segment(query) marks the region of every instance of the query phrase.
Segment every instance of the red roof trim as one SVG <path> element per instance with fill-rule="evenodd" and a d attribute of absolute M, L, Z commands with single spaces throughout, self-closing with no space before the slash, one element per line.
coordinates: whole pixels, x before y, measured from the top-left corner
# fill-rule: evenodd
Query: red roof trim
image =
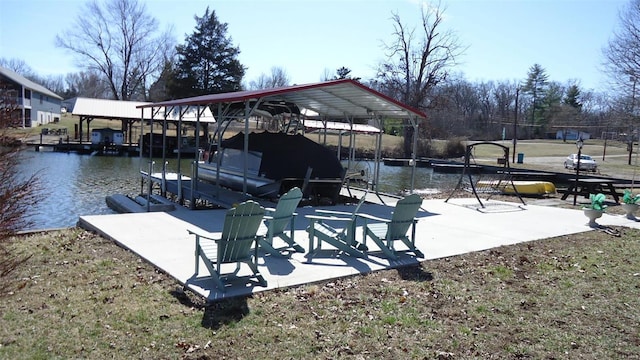
<path fill-rule="evenodd" d="M 137 106 L 138 108 L 164 107 L 169 106 L 206 105 L 215 103 L 244 101 L 254 99 L 256 100 L 261 98 L 312 89 L 327 87 L 342 84 L 350 84 L 359 88 L 397 106 L 422 118 L 427 118 L 425 113 L 410 106 L 404 104 L 396 100 L 366 86 L 352 79 L 342 79 L 331 81 L 268 89 L 242 91 L 205 95 L 182 99 L 165 101 Z"/>

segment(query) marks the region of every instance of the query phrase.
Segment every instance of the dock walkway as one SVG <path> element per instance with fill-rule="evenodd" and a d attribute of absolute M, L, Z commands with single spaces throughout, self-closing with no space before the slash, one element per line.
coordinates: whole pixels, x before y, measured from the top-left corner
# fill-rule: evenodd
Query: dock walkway
<path fill-rule="evenodd" d="M 448 200 L 425 200 L 419 213 L 416 234 L 416 245 L 425 255 L 427 260 L 445 257 L 501 246 L 592 230 L 587 225 L 588 220 L 581 211 L 547 206 L 529 205 L 491 200 L 485 203 L 485 209 L 480 208 L 475 198 L 459 198 Z M 187 233 L 188 229 L 201 229 L 214 233 L 220 233 L 226 210 L 190 210 L 178 205 L 176 210 L 169 212 L 160 212 L 83 216 L 79 220 L 79 226 L 94 231 L 139 255 L 183 284 L 193 276 L 195 264 L 195 239 Z M 279 258 L 263 254 L 259 260 L 259 270 L 268 282 L 268 287 L 234 286 L 223 293 L 216 289 L 212 281 L 206 279 L 187 285 L 191 290 L 210 300 L 246 295 L 256 292 L 317 282 L 325 280 L 404 266 L 423 261 L 404 254 L 395 262 L 380 256 L 372 241 L 368 241 L 371 248 L 368 258 L 360 259 L 337 253 L 329 248 L 309 259 L 304 253 L 293 253 L 290 258 Z M 363 205 L 361 212 L 383 217 L 389 217 L 397 198 L 368 193 L 368 198 L 371 202 Z M 307 249 L 308 237 L 305 229 L 308 224 L 304 216 L 315 212 L 313 207 L 298 208 L 299 215 L 295 223 L 295 241 Z M 640 228 L 640 222 L 631 221 L 620 215 L 605 214 L 597 222 L 602 225 L 617 225 Z M 354 204 L 329 207 L 334 210 L 352 211 Z M 361 239 L 362 234 L 359 230 L 356 235 Z"/>

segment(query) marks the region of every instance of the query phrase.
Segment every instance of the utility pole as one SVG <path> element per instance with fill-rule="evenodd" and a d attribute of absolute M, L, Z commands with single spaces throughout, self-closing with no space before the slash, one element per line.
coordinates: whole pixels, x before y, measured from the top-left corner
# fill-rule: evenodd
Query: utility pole
<path fill-rule="evenodd" d="M 516 89 L 515 108 L 514 118 L 513 137 L 513 147 L 512 160 L 512 164 L 515 164 L 516 160 L 515 159 L 516 155 L 517 135 L 517 131 L 518 109 L 518 103 L 520 87 L 519 85 Z"/>
<path fill-rule="evenodd" d="M 634 129 L 633 125 L 635 118 L 635 99 L 636 79 L 635 74 L 631 73 L 630 80 L 632 80 L 632 93 L 631 116 L 631 125 L 629 128 L 628 140 L 629 138 L 628 149 L 629 152 L 628 157 L 628 165 L 631 165 L 631 161 L 632 157 L 634 140 Z"/>
<path fill-rule="evenodd" d="M 576 146 L 578 149 L 577 159 L 576 174 L 574 186 L 574 194 L 573 205 L 575 206 L 577 202 L 577 191 L 579 182 L 579 178 L 581 159 L 581 152 L 584 143 L 581 135 L 579 135 L 579 137 L 577 141 L 576 142 Z"/>
<path fill-rule="evenodd" d="M 607 120 L 607 123 L 604 136 L 604 144 L 603 151 L 602 160 L 605 161 L 605 157 L 607 145 L 608 131 L 609 127 L 609 123 Z"/>

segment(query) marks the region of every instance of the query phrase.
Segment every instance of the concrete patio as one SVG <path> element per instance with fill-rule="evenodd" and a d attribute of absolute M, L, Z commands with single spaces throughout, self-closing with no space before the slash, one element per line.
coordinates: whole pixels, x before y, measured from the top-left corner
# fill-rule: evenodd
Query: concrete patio
<path fill-rule="evenodd" d="M 425 255 L 426 259 L 417 259 L 405 253 L 395 262 L 382 257 L 371 240 L 367 242 L 370 250 L 367 258 L 356 258 L 341 254 L 327 246 L 325 250 L 311 258 L 302 253 L 292 253 L 288 259 L 263 254 L 258 261 L 260 271 L 268 283 L 268 287 L 255 286 L 245 282 L 235 284 L 224 292 L 219 291 L 208 277 L 206 267 L 200 265 L 200 273 L 196 280 L 189 281 L 188 288 L 209 300 L 245 295 L 255 292 L 310 283 L 357 274 L 409 265 L 421 261 L 445 257 L 502 246 L 592 230 L 587 224 L 588 220 L 581 210 L 564 209 L 558 207 L 495 201 L 485 202 L 485 209 L 481 208 L 475 198 L 455 198 L 446 202 L 442 200 L 425 200 L 419 213 L 416 231 L 416 245 Z M 83 228 L 93 231 L 132 251 L 184 285 L 194 275 L 195 261 L 195 241 L 193 236 L 188 234 L 187 229 L 199 229 L 219 235 L 226 210 L 189 210 L 179 206 L 176 211 L 86 216 L 80 217 L 78 224 Z M 388 217 L 397 199 L 368 194 L 366 202 L 359 211 L 381 217 Z M 315 212 L 313 207 L 298 208 L 298 216 L 295 222 L 295 241 L 308 250 L 307 222 L 304 216 Z M 622 215 L 610 215 L 605 213 L 597 223 L 606 226 L 616 225 L 640 228 L 640 223 L 627 219 Z M 350 212 L 356 205 L 339 205 L 330 209 Z M 358 230 L 357 239 L 362 241 L 362 233 Z"/>

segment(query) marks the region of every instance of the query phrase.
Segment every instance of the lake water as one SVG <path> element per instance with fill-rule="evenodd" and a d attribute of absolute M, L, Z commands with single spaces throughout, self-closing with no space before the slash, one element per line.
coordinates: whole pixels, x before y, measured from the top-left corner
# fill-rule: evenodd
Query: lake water
<path fill-rule="evenodd" d="M 141 191 L 140 172 L 141 166 L 147 171 L 149 162 L 148 158 L 128 157 L 90 156 L 71 153 L 23 151 L 20 169 L 21 173 L 28 176 L 37 172 L 42 181 L 43 187 L 39 201 L 30 207 L 27 215 L 33 222 L 32 228 L 27 230 L 59 228 L 75 226 L 80 216 L 89 215 L 110 214 L 115 213 L 106 205 L 105 196 L 116 194 L 138 195 Z M 389 193 L 397 193 L 411 187 L 411 169 L 407 167 L 390 167 L 381 165 L 379 191 Z M 440 188 L 450 188 L 458 179 L 459 175 L 434 173 L 431 168 L 416 168 L 415 189 L 429 191 Z M 373 162 L 358 162 L 355 166 L 373 171 Z M 177 163 L 175 159 L 170 159 L 169 168 L 175 171 Z M 187 161 L 182 161 L 183 173 L 189 165 Z M 160 168 L 157 164 L 155 170 L 159 172 Z"/>

